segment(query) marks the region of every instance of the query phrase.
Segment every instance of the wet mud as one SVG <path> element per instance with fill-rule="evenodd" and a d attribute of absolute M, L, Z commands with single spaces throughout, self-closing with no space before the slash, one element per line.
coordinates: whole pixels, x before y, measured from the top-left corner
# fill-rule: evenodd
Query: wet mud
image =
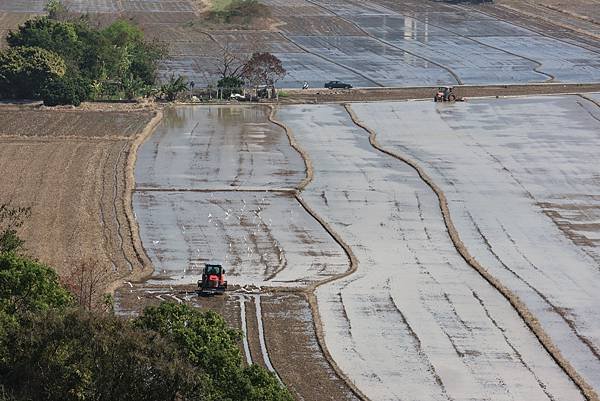
<path fill-rule="evenodd" d="M 367 133 L 354 125 L 341 106 L 299 106 L 280 108 L 276 117 L 292 129 L 299 143 L 312 159 L 315 179 L 303 192 L 303 199 L 342 236 L 352 248 L 358 260 L 358 272 L 346 278 L 320 287 L 316 293 L 328 349 L 341 370 L 372 400 L 396 399 L 408 395 L 420 399 L 518 398 L 529 397 L 537 399 L 581 399 L 582 395 L 561 369 L 545 351 L 509 303 L 463 260 L 448 237 L 435 195 L 421 180 L 412 168 L 371 148 Z"/>

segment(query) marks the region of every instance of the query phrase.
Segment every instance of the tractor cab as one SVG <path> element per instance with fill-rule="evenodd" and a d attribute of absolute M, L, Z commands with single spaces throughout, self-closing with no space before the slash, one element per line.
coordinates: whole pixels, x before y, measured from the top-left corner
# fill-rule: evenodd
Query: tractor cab
<path fill-rule="evenodd" d="M 456 97 L 453 92 L 454 88 L 451 86 L 445 86 L 441 87 L 438 87 L 438 89 L 434 97 L 434 102 L 455 101 Z"/>
<path fill-rule="evenodd" d="M 212 262 L 205 264 L 202 275 L 202 279 L 198 281 L 198 288 L 197 293 L 202 296 L 217 294 L 223 294 L 227 288 L 227 282 L 225 279 L 225 270 L 220 263 Z"/>

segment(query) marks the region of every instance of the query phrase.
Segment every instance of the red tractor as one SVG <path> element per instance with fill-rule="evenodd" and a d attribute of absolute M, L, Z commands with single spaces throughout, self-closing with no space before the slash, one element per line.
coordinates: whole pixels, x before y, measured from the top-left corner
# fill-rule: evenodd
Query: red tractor
<path fill-rule="evenodd" d="M 449 86 L 444 86 L 446 87 L 439 87 L 434 97 L 434 102 L 439 102 L 456 101 L 457 99 L 454 93 L 453 94 L 454 88 Z"/>
<path fill-rule="evenodd" d="M 202 280 L 198 280 L 198 288 L 197 293 L 201 296 L 205 296 L 217 294 L 223 294 L 227 288 L 227 282 L 225 279 L 225 270 L 220 263 L 206 263 L 202 275 Z"/>

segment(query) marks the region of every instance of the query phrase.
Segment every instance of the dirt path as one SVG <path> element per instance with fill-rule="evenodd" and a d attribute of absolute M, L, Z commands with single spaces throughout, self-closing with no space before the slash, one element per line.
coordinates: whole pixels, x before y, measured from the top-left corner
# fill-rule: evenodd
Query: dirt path
<path fill-rule="evenodd" d="M 432 99 L 437 89 L 436 87 L 421 87 L 417 88 L 383 88 L 355 89 L 347 91 L 341 90 L 314 89 L 304 90 L 292 90 L 286 91 L 286 96 L 279 99 L 280 104 L 310 104 L 381 101 L 425 99 Z M 455 90 L 458 97 L 472 98 L 479 97 L 501 97 L 535 95 L 574 93 L 600 92 L 600 83 L 598 84 L 552 84 L 530 85 L 500 85 L 478 86 L 456 86 Z"/>

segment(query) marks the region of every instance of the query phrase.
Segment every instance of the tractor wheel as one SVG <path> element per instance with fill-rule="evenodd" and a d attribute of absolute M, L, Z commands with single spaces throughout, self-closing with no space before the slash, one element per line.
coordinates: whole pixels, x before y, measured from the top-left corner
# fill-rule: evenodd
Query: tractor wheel
<path fill-rule="evenodd" d="M 452 94 L 448 96 L 448 101 L 456 101 L 456 96 Z"/>

